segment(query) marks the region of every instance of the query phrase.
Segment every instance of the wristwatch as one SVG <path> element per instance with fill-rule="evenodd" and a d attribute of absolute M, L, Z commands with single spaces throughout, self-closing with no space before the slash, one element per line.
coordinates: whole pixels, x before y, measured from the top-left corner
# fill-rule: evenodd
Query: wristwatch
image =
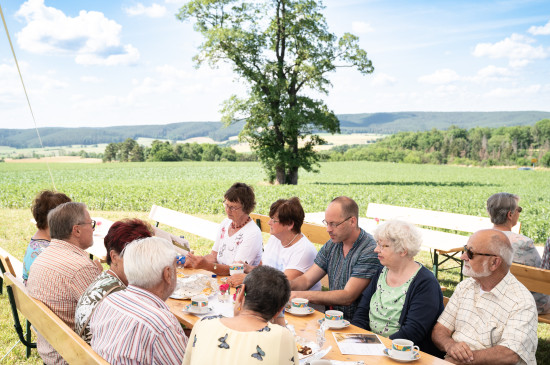
<path fill-rule="evenodd" d="M 214 262 L 213 266 L 214 272 L 217 268 L 217 264 L 215 263 Z"/>

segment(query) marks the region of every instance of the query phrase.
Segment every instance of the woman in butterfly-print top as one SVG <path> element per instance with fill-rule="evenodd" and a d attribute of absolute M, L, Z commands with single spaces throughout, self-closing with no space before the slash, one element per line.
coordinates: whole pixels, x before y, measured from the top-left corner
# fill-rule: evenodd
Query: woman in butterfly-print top
<path fill-rule="evenodd" d="M 287 328 L 271 323 L 270 320 L 277 317 L 290 297 L 290 285 L 285 275 L 281 272 L 268 266 L 258 266 L 247 275 L 242 285 L 238 289 L 235 304 L 233 318 L 224 318 L 220 316 L 205 317 L 195 325 L 191 333 L 183 362 L 184 365 L 220 364 L 270 364 L 274 365 L 299 364 L 297 349 L 293 335 Z"/>

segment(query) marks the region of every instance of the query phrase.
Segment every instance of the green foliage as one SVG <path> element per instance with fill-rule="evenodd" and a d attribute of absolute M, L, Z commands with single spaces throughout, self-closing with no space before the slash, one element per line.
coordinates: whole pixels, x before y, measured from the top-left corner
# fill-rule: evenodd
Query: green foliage
<path fill-rule="evenodd" d="M 249 85 L 247 98 L 230 97 L 224 104 L 222 121 L 228 125 L 241 120 L 247 121 L 239 136 L 248 142 L 257 155 L 267 173 L 268 179 L 283 184 L 297 184 L 299 167 L 309 171 L 315 171 L 320 157 L 313 147 L 326 142 L 313 133 L 315 129 L 334 133 L 339 132 L 339 121 L 321 100 L 316 100 L 305 95 L 313 91 L 327 94 L 331 83 L 326 76 L 339 66 L 354 67 L 364 74 L 373 73 L 373 67 L 365 51 L 359 47 L 358 37 L 346 33 L 339 39 L 327 30 L 327 26 L 320 1 L 304 0 L 278 0 L 263 2 L 249 2 L 242 0 L 192 0 L 185 4 L 176 16 L 181 20 L 194 20 L 194 29 L 204 37 L 204 41 L 199 47 L 199 52 L 194 58 L 198 66 L 205 62 L 213 66 L 220 62 L 229 62 L 238 76 Z"/>
<path fill-rule="evenodd" d="M 548 152 L 546 152 L 541 159 L 541 164 L 546 167 L 550 167 L 550 151 Z"/>

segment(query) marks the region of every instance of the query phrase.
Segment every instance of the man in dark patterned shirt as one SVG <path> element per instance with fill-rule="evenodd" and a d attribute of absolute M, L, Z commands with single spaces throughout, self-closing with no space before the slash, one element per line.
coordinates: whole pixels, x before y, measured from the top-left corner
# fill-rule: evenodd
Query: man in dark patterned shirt
<path fill-rule="evenodd" d="M 344 318 L 351 320 L 361 298 L 361 294 L 369 284 L 372 277 L 378 270 L 381 265 L 375 252 L 376 242 L 372 236 L 358 226 L 358 206 L 355 201 L 348 197 L 342 196 L 334 199 L 326 209 L 324 223 L 331 239 L 322 247 L 317 255 L 313 265 L 302 275 L 291 281 L 291 298 L 299 297 L 308 299 L 311 303 L 329 306 L 344 313 Z M 329 280 L 329 291 L 306 291 L 322 278 L 327 273 Z"/>

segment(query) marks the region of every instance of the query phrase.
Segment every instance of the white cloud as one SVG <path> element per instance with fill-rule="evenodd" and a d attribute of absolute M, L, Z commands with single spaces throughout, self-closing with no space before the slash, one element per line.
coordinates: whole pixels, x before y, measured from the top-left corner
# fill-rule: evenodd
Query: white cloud
<path fill-rule="evenodd" d="M 74 17 L 67 16 L 61 11 L 52 7 L 44 6 L 44 0 L 29 0 L 21 6 L 16 15 L 25 19 L 27 24 L 17 35 L 18 44 L 21 48 L 33 53 L 44 54 L 64 54 L 74 56 L 77 64 L 121 65 L 134 64 L 139 58 L 139 53 L 136 48 L 131 45 L 122 45 L 120 41 L 121 26 L 114 21 L 106 18 L 103 13 L 94 11 L 89 12 L 81 10 L 78 16 Z"/>
<path fill-rule="evenodd" d="M 499 81 L 506 81 L 511 79 L 512 73 L 508 68 L 493 66 L 495 65 L 490 65 L 479 70 L 475 76 L 467 78 L 467 80 L 477 83 L 483 83 Z"/>
<path fill-rule="evenodd" d="M 485 95 L 489 97 L 504 98 L 518 96 L 532 95 L 540 92 L 542 88 L 541 85 L 535 84 L 530 86 L 514 88 L 497 88 L 490 91 Z"/>
<path fill-rule="evenodd" d="M 161 17 L 165 15 L 167 11 L 166 7 L 155 3 L 148 7 L 145 6 L 141 3 L 136 4 L 138 5 L 128 8 L 124 9 L 129 16 L 133 16 L 144 15 L 153 18 L 157 18 Z"/>
<path fill-rule="evenodd" d="M 357 21 L 353 21 L 352 24 L 352 29 L 353 33 L 362 34 L 373 32 L 374 30 L 371 25 L 365 22 Z"/>
<path fill-rule="evenodd" d="M 534 35 L 550 35 L 550 20 L 546 25 L 542 26 L 531 26 L 528 31 L 530 33 Z"/>
<path fill-rule="evenodd" d="M 435 84 L 447 84 L 459 80 L 460 76 L 453 70 L 449 69 L 439 69 L 441 70 L 436 70 L 433 74 L 420 76 L 417 80 L 422 83 Z"/>
<path fill-rule="evenodd" d="M 82 76 L 80 79 L 82 82 L 87 83 L 97 84 L 103 82 L 103 79 L 99 78 L 95 76 Z"/>
<path fill-rule="evenodd" d="M 527 65 L 532 59 L 542 59 L 547 57 L 547 54 L 542 46 L 535 47 L 535 46 L 530 45 L 536 41 L 528 37 L 515 33 L 510 37 L 508 37 L 503 40 L 493 44 L 489 43 L 481 43 L 477 44 L 474 50 L 473 55 L 477 57 L 487 56 L 494 59 L 502 58 L 509 59 L 511 67 L 519 67 Z"/>
<path fill-rule="evenodd" d="M 371 84 L 374 86 L 387 86 L 394 85 L 397 81 L 398 80 L 394 77 L 384 73 L 375 73 L 373 77 L 372 78 Z"/>

